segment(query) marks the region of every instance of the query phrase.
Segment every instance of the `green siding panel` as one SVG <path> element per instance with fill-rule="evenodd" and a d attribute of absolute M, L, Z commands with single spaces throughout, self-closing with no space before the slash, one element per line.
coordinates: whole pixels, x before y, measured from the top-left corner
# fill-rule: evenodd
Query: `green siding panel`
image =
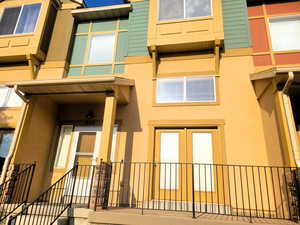
<path fill-rule="evenodd" d="M 114 73 L 117 74 L 123 74 L 125 70 L 125 65 L 121 64 L 119 65 L 115 65 L 115 67 L 114 71 L 115 69 Z"/>
<path fill-rule="evenodd" d="M 128 56 L 146 56 L 148 55 L 147 44 L 148 14 L 149 8 L 149 0 L 143 0 L 145 1 L 134 2 L 130 3 L 132 4 L 133 9 L 129 16 L 129 20 L 128 29 L 129 33 L 128 42 Z"/>
<path fill-rule="evenodd" d="M 75 36 L 74 44 L 73 49 L 71 56 L 70 64 L 82 64 L 84 59 L 84 54 L 86 46 L 87 40 L 87 35 L 83 35 L 85 36 Z"/>
<path fill-rule="evenodd" d="M 81 75 L 81 71 L 82 67 L 71 67 L 73 68 L 69 68 L 68 76 L 77 76 Z"/>
<path fill-rule="evenodd" d="M 128 22 L 129 24 L 128 18 L 120 18 L 120 23 L 119 27 L 120 25 L 119 29 L 128 29 Z"/>
<path fill-rule="evenodd" d="M 85 67 L 85 69 L 84 74 L 87 75 L 92 75 L 107 74 L 111 74 L 112 72 L 112 66 L 110 65 L 106 65 L 102 66 L 93 66 Z"/>
<path fill-rule="evenodd" d="M 225 48 L 229 49 L 230 48 L 246 48 L 251 47 L 251 42 L 248 22 L 247 7 L 246 0 L 222 0 L 223 16 L 224 27 L 225 41 Z"/>
<path fill-rule="evenodd" d="M 77 24 L 76 34 L 77 33 L 87 33 L 89 30 L 89 24 L 91 23 L 87 22 L 85 22 Z"/>
<path fill-rule="evenodd" d="M 128 37 L 128 32 L 119 32 L 117 47 L 116 62 L 122 62 L 124 61 L 124 57 L 127 56 Z"/>
<path fill-rule="evenodd" d="M 116 20 L 102 20 L 98 21 L 94 21 L 92 25 L 92 32 L 108 31 L 115 30 L 116 28 Z"/>

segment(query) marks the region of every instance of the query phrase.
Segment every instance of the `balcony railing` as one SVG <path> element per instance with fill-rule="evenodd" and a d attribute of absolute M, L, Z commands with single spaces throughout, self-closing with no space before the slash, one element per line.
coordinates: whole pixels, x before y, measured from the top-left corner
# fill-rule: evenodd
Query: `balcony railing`
<path fill-rule="evenodd" d="M 157 210 L 190 212 L 193 217 L 201 213 L 205 213 L 256 218 L 285 219 L 298 220 L 299 214 L 300 173 L 298 168 L 288 167 L 262 166 L 238 165 L 214 164 L 170 163 L 128 162 L 113 162 L 100 166 L 94 166 L 82 165 L 78 166 L 77 175 L 74 191 L 73 205 L 88 207 L 96 209 L 100 208 L 124 207 L 145 210 Z"/>

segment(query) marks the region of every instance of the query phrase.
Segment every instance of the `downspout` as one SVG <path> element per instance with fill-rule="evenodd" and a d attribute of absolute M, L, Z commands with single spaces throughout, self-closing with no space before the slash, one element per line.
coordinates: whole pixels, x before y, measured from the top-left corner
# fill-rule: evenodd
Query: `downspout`
<path fill-rule="evenodd" d="M 15 152 L 16 146 L 17 141 L 19 140 L 21 128 L 23 127 L 25 116 L 27 113 L 29 106 L 29 99 L 22 95 L 18 89 L 17 84 L 16 86 L 15 84 L 14 89 L 17 95 L 21 97 L 24 102 L 19 120 L 14 133 L 13 138 L 8 155 L 6 158 L 3 168 L 0 180 L 0 183 L 2 183 L 5 181 L 5 177 L 12 158 Z"/>
<path fill-rule="evenodd" d="M 299 167 L 300 165 L 300 158 L 298 141 L 296 137 L 297 137 L 296 130 L 294 123 L 293 113 L 291 108 L 290 101 L 288 94 L 288 91 L 294 79 L 294 74 L 291 70 L 288 74 L 288 78 L 282 90 L 283 95 L 282 95 L 284 107 L 285 114 L 287 119 L 287 123 L 293 151 L 294 157 L 297 167 Z"/>

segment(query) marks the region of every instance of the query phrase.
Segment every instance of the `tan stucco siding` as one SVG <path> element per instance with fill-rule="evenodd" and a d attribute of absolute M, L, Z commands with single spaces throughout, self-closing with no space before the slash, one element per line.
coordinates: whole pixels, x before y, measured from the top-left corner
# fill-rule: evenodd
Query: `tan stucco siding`
<path fill-rule="evenodd" d="M 33 178 L 31 190 L 29 198 L 32 199 L 36 198 L 38 194 L 40 194 L 43 189 L 49 185 L 45 183 L 47 182 L 44 177 L 49 177 L 49 153 L 51 145 L 53 139 L 53 135 L 54 129 L 56 125 L 56 113 L 57 109 L 55 104 L 47 98 L 40 97 L 32 98 L 29 108 L 30 112 L 28 114 L 27 118 L 25 118 L 25 122 L 23 130 L 21 131 L 21 135 L 18 141 L 16 151 L 12 163 L 32 163 L 35 161 L 37 164 L 34 178 Z"/>

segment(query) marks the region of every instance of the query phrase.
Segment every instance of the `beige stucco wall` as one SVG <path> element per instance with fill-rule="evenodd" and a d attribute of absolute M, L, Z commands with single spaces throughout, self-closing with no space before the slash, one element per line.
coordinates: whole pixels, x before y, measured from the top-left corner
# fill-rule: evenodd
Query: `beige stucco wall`
<path fill-rule="evenodd" d="M 240 164 L 246 164 L 267 165 L 271 162 L 280 162 L 280 159 L 275 160 L 270 158 L 267 152 L 261 113 L 249 76 L 253 70 L 252 59 L 249 55 L 243 57 L 229 57 L 221 59 L 220 74 L 218 79 L 219 105 L 209 106 L 164 106 L 166 107 L 153 106 L 152 69 L 152 64 L 131 64 L 126 66 L 126 77 L 130 78 L 135 80 L 135 86 L 132 91 L 131 96 L 131 102 L 126 106 L 119 106 L 117 112 L 118 118 L 122 118 L 122 123 L 121 130 L 127 131 L 126 152 L 130 155 L 132 145 L 132 157 L 128 156 L 127 160 L 140 161 L 146 161 L 148 156 L 147 154 L 149 143 L 149 130 L 148 121 L 153 120 L 224 120 L 225 148 L 227 163 Z M 177 68 L 174 63 L 172 70 L 184 74 L 181 62 L 177 61 Z M 208 71 L 203 66 L 200 68 L 196 68 L 194 72 Z M 189 63 L 195 67 L 195 60 L 189 60 Z"/>
<path fill-rule="evenodd" d="M 56 125 L 56 117 L 57 109 L 56 105 L 49 98 L 39 97 L 31 98 L 31 102 L 29 107 L 29 111 L 24 123 L 24 127 L 21 132 L 22 132 L 18 141 L 16 151 L 12 161 L 12 163 L 31 163 L 36 162 L 37 165 L 35 170 L 35 174 L 33 178 L 29 199 L 35 199 L 47 185 L 47 177 L 49 180 L 49 156 L 51 145 L 53 138 L 54 129 Z"/>

